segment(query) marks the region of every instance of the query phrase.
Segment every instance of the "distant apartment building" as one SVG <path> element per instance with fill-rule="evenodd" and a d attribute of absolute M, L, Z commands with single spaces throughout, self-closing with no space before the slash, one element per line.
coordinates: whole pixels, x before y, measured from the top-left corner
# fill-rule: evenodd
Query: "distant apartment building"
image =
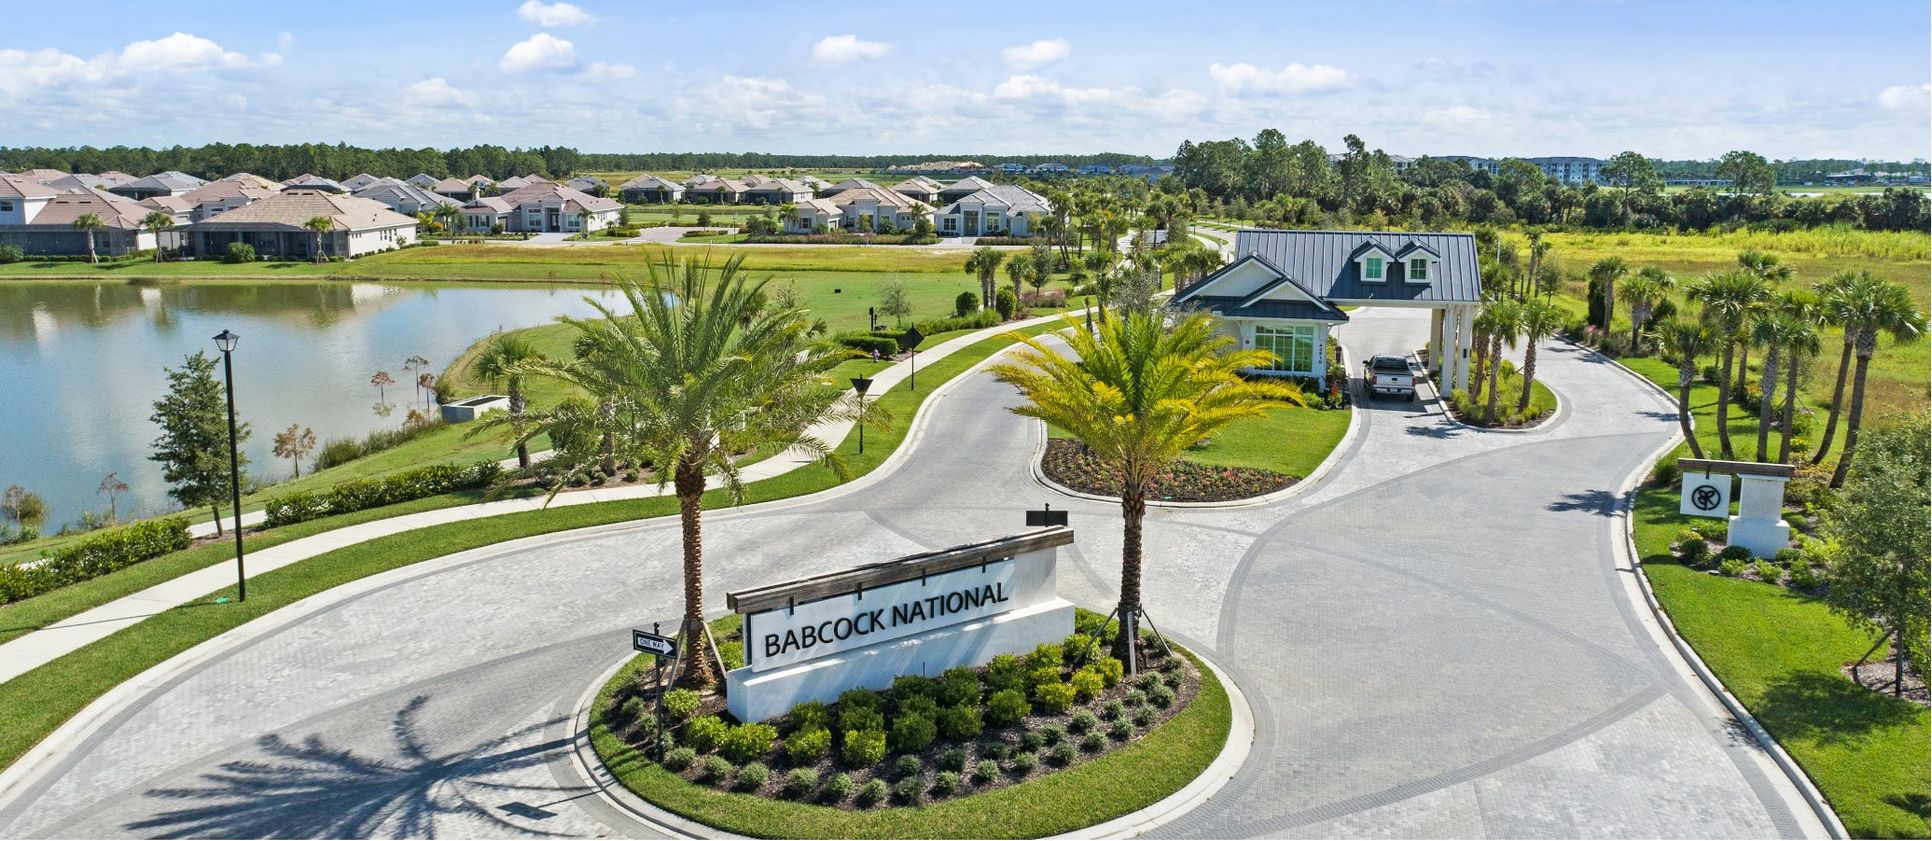
<path fill-rule="evenodd" d="M 1552 157 L 1534 157 L 1525 159 L 1537 166 L 1550 178 L 1564 184 L 1576 185 L 1604 183 L 1601 170 L 1605 162 L 1598 158 L 1571 156 L 1556 156 Z"/>

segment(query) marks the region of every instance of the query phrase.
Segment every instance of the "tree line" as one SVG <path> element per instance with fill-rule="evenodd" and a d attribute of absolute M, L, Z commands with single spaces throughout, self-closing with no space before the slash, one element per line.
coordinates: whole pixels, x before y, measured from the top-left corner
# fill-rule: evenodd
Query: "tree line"
<path fill-rule="evenodd" d="M 1184 189 L 1199 189 L 1226 214 L 1286 227 L 1365 227 L 1511 224 L 1597 228 L 1703 230 L 1721 226 L 1752 225 L 1776 229 L 1842 225 L 1878 230 L 1924 230 L 1928 224 L 1927 199 L 1920 190 L 1896 189 L 1853 197 L 1791 198 L 1779 192 L 1780 166 L 1751 151 L 1735 150 L 1710 163 L 1713 176 L 1733 179 L 1735 189 L 1665 192 L 1659 162 L 1632 151 L 1619 152 L 1602 165 L 1603 184 L 1565 184 L 1546 175 L 1535 163 L 1514 157 L 1501 160 L 1493 173 L 1456 159 L 1423 157 L 1399 171 L 1395 159 L 1352 134 L 1345 137 L 1343 152 L 1332 161 L 1327 149 L 1310 139 L 1291 144 L 1280 130 L 1266 129 L 1252 140 L 1183 141 L 1174 156 L 1174 177 Z"/>

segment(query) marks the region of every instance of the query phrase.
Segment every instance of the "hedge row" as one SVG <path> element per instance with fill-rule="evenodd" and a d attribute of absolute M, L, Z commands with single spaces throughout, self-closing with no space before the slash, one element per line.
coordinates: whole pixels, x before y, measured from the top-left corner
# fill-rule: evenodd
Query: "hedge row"
<path fill-rule="evenodd" d="M 496 480 L 502 469 L 494 460 L 470 465 L 438 464 L 401 472 L 377 479 L 353 480 L 339 484 L 325 491 L 293 493 L 270 498 L 265 505 L 267 527 L 275 527 L 428 497 L 457 490 L 487 486 Z"/>
<path fill-rule="evenodd" d="M 41 560 L 0 568 L 0 603 L 11 603 L 106 574 L 161 555 L 187 548 L 191 541 L 186 517 L 176 516 L 146 520 L 94 533 L 53 550 Z"/>

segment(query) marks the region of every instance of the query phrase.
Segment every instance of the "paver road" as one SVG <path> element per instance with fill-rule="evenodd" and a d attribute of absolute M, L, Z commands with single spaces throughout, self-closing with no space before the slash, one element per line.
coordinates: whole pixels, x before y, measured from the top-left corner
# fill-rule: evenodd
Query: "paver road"
<path fill-rule="evenodd" d="M 1156 510 L 1149 515 L 1148 607 L 1161 627 L 1207 652 L 1235 676 L 1257 714 L 1257 743 L 1246 764 L 1219 796 L 1161 832 L 1176 836 L 1794 836 L 1808 826 L 1786 808 L 1745 737 L 1734 733 L 1660 652 L 1625 594 L 1616 563 L 1618 488 L 1672 433 L 1669 405 L 1610 366 L 1550 344 L 1541 368 L 1566 405 L 1556 424 L 1532 435 L 1482 434 L 1449 425 L 1425 403 L 1369 403 L 1337 468 L 1304 492 L 1276 504 L 1213 510 Z M 588 685 L 626 654 L 625 628 L 677 615 L 675 522 L 651 521 L 496 547 L 417 566 L 289 610 L 286 620 L 142 690 L 0 803 L 0 834 L 9 837 L 215 836 L 242 837 L 637 835 L 644 830 L 613 813 L 564 770 L 569 713 Z M 1071 510 L 1078 537 L 1059 584 L 1072 600 L 1105 607 L 1117 574 L 1119 517 L 1108 504 L 1055 497 L 1029 477 L 1042 429 L 999 409 L 1017 402 L 1012 390 L 978 374 L 941 396 L 898 466 L 818 497 L 707 515 L 707 586 L 715 598 L 731 589 L 1021 530 L 1021 510 L 1047 501 Z M 1426 323 L 1417 312 L 1360 311 L 1342 336 L 1356 358 L 1418 346 Z"/>

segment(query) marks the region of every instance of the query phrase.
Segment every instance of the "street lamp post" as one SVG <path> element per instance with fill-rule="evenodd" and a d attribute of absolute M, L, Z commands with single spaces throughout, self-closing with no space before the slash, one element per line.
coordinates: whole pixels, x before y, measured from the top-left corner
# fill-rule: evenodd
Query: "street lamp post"
<path fill-rule="evenodd" d="M 246 581 L 240 503 L 238 437 L 234 395 L 234 377 L 232 363 L 232 352 L 238 341 L 239 335 L 225 329 L 213 338 L 223 355 L 226 386 L 231 476 L 231 501 L 233 508 L 233 529 L 235 544 L 238 584 L 238 601 L 246 601 Z"/>
<path fill-rule="evenodd" d="M 860 408 L 859 418 L 857 423 L 859 435 L 859 441 L 858 454 L 864 454 L 865 402 L 865 396 L 873 381 L 866 377 L 853 377 L 850 381 L 858 396 Z"/>

